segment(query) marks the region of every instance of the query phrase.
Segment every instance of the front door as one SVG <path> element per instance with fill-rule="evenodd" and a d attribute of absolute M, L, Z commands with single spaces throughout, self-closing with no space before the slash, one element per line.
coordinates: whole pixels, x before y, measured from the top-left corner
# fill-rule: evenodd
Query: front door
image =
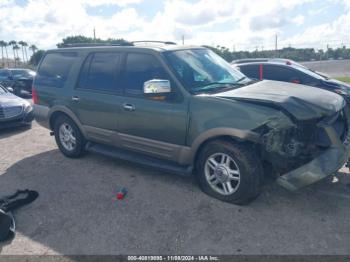
<path fill-rule="evenodd" d="M 117 128 L 124 147 L 159 157 L 174 160 L 176 157 L 176 152 L 180 147 L 185 145 L 186 132 L 188 120 L 188 102 L 182 95 L 163 66 L 159 58 L 151 54 L 139 53 L 136 52 L 127 54 L 123 76 L 123 81 L 124 95 L 121 114 Z M 165 79 L 170 80 L 172 87 L 172 94 L 162 99 L 153 100 L 144 96 L 143 89 L 143 83 L 152 79 Z"/>

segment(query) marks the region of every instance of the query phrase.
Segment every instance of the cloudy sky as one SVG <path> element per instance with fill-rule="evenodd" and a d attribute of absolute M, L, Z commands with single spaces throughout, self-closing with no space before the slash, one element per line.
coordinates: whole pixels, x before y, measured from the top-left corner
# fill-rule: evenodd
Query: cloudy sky
<path fill-rule="evenodd" d="M 350 46 L 350 0 L 242 0 L 93 0 L 0 0 L 0 40 L 23 40 L 44 49 L 53 48 L 64 37 L 79 34 L 92 37 L 94 27 L 99 38 L 124 38 L 128 40 L 169 40 L 180 43 L 183 34 L 186 44 L 222 45 L 237 50 L 273 49 L 276 33 L 279 47 L 283 46 L 324 48 L 328 45 L 332 47 L 338 47 L 344 44 Z"/>

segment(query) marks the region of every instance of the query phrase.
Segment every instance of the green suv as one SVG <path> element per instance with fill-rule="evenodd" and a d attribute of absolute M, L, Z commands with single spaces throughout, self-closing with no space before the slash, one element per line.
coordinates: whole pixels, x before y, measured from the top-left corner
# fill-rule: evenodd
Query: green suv
<path fill-rule="evenodd" d="M 165 44 L 161 45 L 100 46 L 72 47 L 47 51 L 39 66 L 32 91 L 36 121 L 51 130 L 62 153 L 68 157 L 76 158 L 88 151 L 139 163 L 174 173 L 195 174 L 201 190 L 217 199 L 243 205 L 258 196 L 265 172 L 275 174 L 280 185 L 292 190 L 311 184 L 337 171 L 349 158 L 349 112 L 342 97 L 334 93 L 310 87 L 275 81 L 255 81 L 246 77 L 210 50 L 200 47 L 189 47 Z"/>

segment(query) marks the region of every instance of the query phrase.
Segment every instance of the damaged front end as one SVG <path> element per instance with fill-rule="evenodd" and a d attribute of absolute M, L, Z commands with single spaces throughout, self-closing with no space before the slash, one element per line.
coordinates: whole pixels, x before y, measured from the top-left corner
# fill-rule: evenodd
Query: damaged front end
<path fill-rule="evenodd" d="M 349 107 L 345 106 L 339 111 L 329 116 L 315 119 L 299 121 L 292 116 L 287 117 L 288 113 L 281 111 L 267 120 L 258 128 L 254 131 L 260 134 L 260 139 L 262 146 L 262 157 L 273 165 L 274 169 L 279 175 L 277 181 L 280 185 L 290 190 L 296 190 L 302 187 L 313 183 L 338 171 L 347 161 L 350 156 L 350 121 L 350 114 Z"/>

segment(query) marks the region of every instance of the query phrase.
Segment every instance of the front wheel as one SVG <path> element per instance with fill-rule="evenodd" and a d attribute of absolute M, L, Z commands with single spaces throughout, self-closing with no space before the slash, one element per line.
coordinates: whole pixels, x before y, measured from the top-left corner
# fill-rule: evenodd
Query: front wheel
<path fill-rule="evenodd" d="M 229 202 L 236 204 L 245 204 L 256 198 L 260 194 L 261 181 L 263 172 L 261 162 L 252 145 L 226 141 L 215 141 L 207 144 L 201 151 L 197 159 L 196 168 L 196 175 L 199 185 L 203 192 L 222 201 Z"/>
<path fill-rule="evenodd" d="M 78 127 L 69 117 L 63 115 L 59 116 L 55 122 L 54 127 L 55 140 L 61 152 L 66 156 L 72 158 L 77 158 L 84 154 L 85 140 Z"/>

